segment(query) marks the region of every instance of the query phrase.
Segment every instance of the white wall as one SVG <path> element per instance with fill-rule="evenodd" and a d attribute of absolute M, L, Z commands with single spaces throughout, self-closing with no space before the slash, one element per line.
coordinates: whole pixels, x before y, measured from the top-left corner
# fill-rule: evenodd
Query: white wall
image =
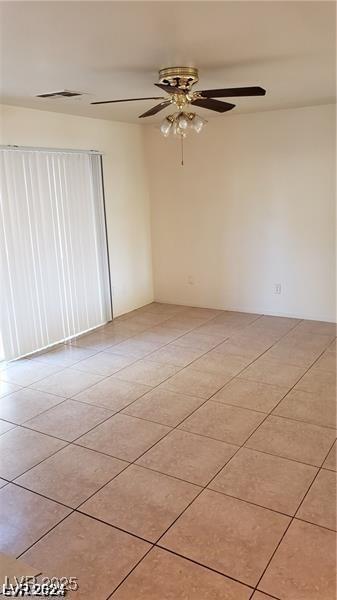
<path fill-rule="evenodd" d="M 185 145 L 185 167 L 179 165 L 179 141 L 162 138 L 158 130 L 148 129 L 146 141 L 152 210 L 152 242 L 154 261 L 155 299 L 159 301 L 335 321 L 335 105 L 322 106 L 248 114 L 227 114 L 211 119 L 203 132 L 188 139 Z M 276 282 L 283 286 L 280 296 L 273 293 Z M 188 283 L 189 276 L 194 283 Z"/>
<path fill-rule="evenodd" d="M 150 224 L 150 211 L 146 172 L 144 163 L 143 131 L 141 126 L 107 121 L 15 107 L 3 106 L 1 112 L 0 143 L 17 145 L 77 149 L 94 149 L 104 152 L 103 160 L 111 272 L 113 292 L 114 315 L 117 316 L 152 301 L 153 297 Z"/>
<path fill-rule="evenodd" d="M 14 107 L 2 107 L 0 143 L 34 146 L 91 149 L 103 151 L 112 282 L 114 289 L 114 311 L 116 316 L 153 300 L 152 281 L 150 215 L 147 174 L 149 179 L 152 208 L 152 240 L 155 298 L 161 301 L 328 320 L 335 320 L 335 106 L 331 105 L 242 115 L 228 114 L 211 119 L 203 134 L 190 136 L 185 146 L 185 167 L 180 167 L 179 141 L 162 138 L 156 129 L 146 128 L 146 151 L 144 156 L 143 131 L 140 126 Z M 282 295 L 273 294 L 274 283 L 282 283 Z M 190 276 L 195 284 L 187 283 Z M 146 155 L 147 173 L 144 164 Z"/>

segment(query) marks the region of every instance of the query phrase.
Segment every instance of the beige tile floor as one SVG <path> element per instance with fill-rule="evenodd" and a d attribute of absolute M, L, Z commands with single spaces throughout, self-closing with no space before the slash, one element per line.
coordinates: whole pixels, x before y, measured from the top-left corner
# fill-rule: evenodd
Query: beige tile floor
<path fill-rule="evenodd" d="M 48 576 L 78 577 L 79 591 L 69 593 L 71 600 L 268 600 L 336 600 L 336 330 L 330 323 L 153 303 L 117 319 L 110 324 L 45 353 L 5 365 L 0 370 L 0 551 L 22 557 Z"/>

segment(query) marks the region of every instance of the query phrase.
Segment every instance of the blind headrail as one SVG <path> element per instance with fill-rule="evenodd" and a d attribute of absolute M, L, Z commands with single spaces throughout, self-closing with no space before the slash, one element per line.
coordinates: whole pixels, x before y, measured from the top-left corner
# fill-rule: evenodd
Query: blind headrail
<path fill-rule="evenodd" d="M 103 155 L 103 153 L 99 151 L 91 149 L 90 150 L 82 149 L 55 148 L 41 147 L 34 147 L 14 145 L 0 145 L 0 150 L 14 150 L 32 152 L 49 152 L 66 154 L 73 153 L 90 154 L 99 155 Z"/>

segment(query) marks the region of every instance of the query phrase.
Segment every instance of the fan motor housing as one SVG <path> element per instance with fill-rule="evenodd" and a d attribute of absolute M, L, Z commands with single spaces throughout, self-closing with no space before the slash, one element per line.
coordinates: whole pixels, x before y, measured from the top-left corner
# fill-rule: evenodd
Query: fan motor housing
<path fill-rule="evenodd" d="M 199 78 L 198 73 L 198 69 L 194 67 L 168 67 L 170 68 L 165 68 L 159 71 L 159 83 L 172 86 L 177 87 L 182 90 L 190 90 L 193 85 L 198 82 Z"/>

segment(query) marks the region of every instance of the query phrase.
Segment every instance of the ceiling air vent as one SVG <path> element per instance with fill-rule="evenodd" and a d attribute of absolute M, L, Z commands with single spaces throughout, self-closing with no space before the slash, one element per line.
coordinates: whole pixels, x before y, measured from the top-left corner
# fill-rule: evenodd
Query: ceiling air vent
<path fill-rule="evenodd" d="M 83 93 L 73 91 L 65 90 L 61 91 L 49 93 L 46 93 L 37 95 L 36 97 L 45 98 L 50 98 L 55 97 L 57 98 L 62 97 L 66 97 L 66 98 L 70 97 L 81 96 L 82 94 Z"/>

